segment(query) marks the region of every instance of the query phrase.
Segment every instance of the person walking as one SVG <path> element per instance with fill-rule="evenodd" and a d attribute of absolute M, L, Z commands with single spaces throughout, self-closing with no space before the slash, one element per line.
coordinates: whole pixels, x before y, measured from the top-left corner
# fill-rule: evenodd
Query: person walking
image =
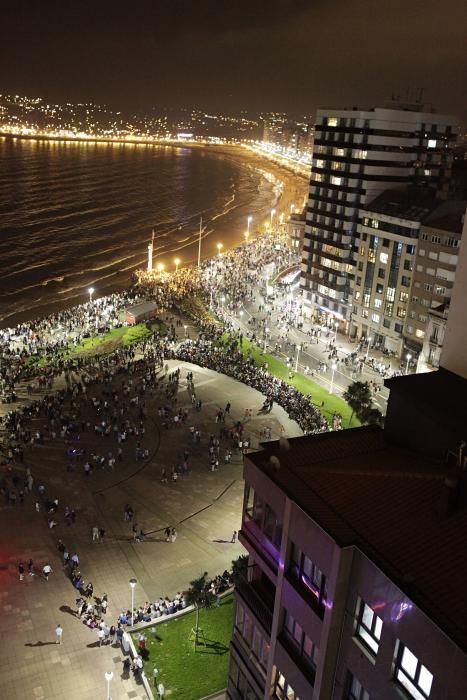
<path fill-rule="evenodd" d="M 238 531 L 234 530 L 232 535 L 231 542 L 231 543 L 235 543 L 237 538 L 237 532 Z"/>
<path fill-rule="evenodd" d="M 29 576 L 34 576 L 34 567 L 32 558 L 31 557 L 28 563 L 28 568 Z"/>
<path fill-rule="evenodd" d="M 53 571 L 51 566 L 49 565 L 51 564 L 46 563 L 42 569 L 43 575 L 46 581 L 48 581 L 49 577 L 49 576 Z"/>
<path fill-rule="evenodd" d="M 61 644 L 62 642 L 63 629 L 62 628 L 60 624 L 58 624 L 55 631 L 56 637 L 56 644 Z"/>
<path fill-rule="evenodd" d="M 22 562 L 19 562 L 18 567 L 19 581 L 23 581 L 24 579 L 24 570 L 25 572 L 24 566 Z"/>

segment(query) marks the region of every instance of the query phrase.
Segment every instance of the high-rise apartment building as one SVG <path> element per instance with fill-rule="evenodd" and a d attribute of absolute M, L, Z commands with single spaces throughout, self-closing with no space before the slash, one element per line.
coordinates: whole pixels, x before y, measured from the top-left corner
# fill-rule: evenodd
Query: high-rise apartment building
<path fill-rule="evenodd" d="M 420 106 L 391 105 L 391 108 L 376 108 L 368 111 L 352 110 L 318 110 L 316 122 L 302 269 L 301 285 L 305 299 L 323 312 L 328 313 L 341 322 L 341 329 L 349 332 L 355 279 L 356 255 L 360 245 L 358 225 L 362 217 L 362 209 L 388 188 L 399 188 L 410 185 L 423 188 L 440 197 L 447 197 L 452 158 L 451 151 L 456 139 L 457 125 L 454 117 L 422 111 Z"/>

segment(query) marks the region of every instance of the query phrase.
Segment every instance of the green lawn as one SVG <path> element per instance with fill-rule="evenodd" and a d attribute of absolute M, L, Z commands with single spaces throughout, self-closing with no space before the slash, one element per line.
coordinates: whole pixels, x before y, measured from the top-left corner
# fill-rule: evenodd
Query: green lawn
<path fill-rule="evenodd" d="M 349 423 L 352 410 L 342 398 L 334 394 L 330 394 L 328 389 L 309 378 L 299 373 L 295 374 L 292 380 L 288 378 L 289 370 L 285 364 L 269 353 L 263 353 L 261 349 L 248 340 L 244 339 L 242 347 L 243 356 L 247 356 L 249 351 L 254 360 L 257 365 L 268 362 L 268 370 L 272 375 L 285 381 L 296 388 L 303 394 L 310 396 L 313 404 L 318 407 L 321 412 L 327 419 L 331 420 L 333 413 L 338 412 L 342 417 L 344 427 L 349 427 Z M 355 415 L 352 420 L 352 428 L 361 425 Z"/>
<path fill-rule="evenodd" d="M 151 324 L 151 330 L 148 329 L 145 323 L 140 323 L 133 326 L 115 328 L 111 330 L 103 335 L 98 335 L 83 339 L 77 346 L 73 346 L 69 352 L 60 359 L 72 359 L 82 354 L 98 355 L 111 352 L 121 345 L 125 347 L 141 340 L 157 328 L 161 331 L 164 331 L 164 324 L 160 322 Z M 40 367 L 44 367 L 54 362 L 54 355 L 50 355 L 38 358 L 34 358 L 32 363 Z"/>
<path fill-rule="evenodd" d="M 229 657 L 229 643 L 231 638 L 233 621 L 233 596 L 229 595 L 220 600 L 220 605 L 200 612 L 199 624 L 204 633 L 206 645 L 198 645 L 196 652 L 190 638 L 192 629 L 195 624 L 195 613 L 191 612 L 176 619 L 146 628 L 144 632 L 146 639 L 146 648 L 149 654 L 144 663 L 144 670 L 149 682 L 153 685 L 153 670 L 155 666 L 159 671 L 157 682 L 165 686 L 165 695 L 172 700 L 197 700 L 226 687 Z M 131 634 L 137 649 L 138 633 Z"/>

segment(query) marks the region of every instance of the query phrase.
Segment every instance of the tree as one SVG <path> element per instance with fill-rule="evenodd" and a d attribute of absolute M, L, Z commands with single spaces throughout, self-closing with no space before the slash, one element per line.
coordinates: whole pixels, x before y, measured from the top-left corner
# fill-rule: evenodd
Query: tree
<path fill-rule="evenodd" d="M 365 412 L 372 408 L 372 398 L 370 384 L 367 382 L 356 381 L 349 385 L 345 392 L 343 394 L 343 398 L 352 409 L 352 413 L 349 422 L 350 427 L 354 413 L 363 423 Z"/>
<path fill-rule="evenodd" d="M 378 425 L 382 427 L 384 423 L 384 418 L 382 413 L 376 408 L 372 407 L 370 408 L 364 409 L 363 413 L 358 417 L 366 424 L 371 425 Z"/>
<path fill-rule="evenodd" d="M 203 575 L 190 582 L 190 588 L 186 595 L 187 604 L 195 606 L 196 620 L 195 627 L 191 632 L 195 650 L 199 642 L 199 638 L 202 637 L 204 642 L 204 634 L 199 625 L 199 612 L 200 608 L 209 608 L 216 602 L 217 598 L 215 594 L 210 590 L 207 578 L 208 573 L 204 571 Z"/>
<path fill-rule="evenodd" d="M 248 562 L 249 558 L 248 555 L 241 555 L 236 559 L 232 561 L 232 579 L 235 585 L 240 580 L 244 580 L 247 578 Z"/>

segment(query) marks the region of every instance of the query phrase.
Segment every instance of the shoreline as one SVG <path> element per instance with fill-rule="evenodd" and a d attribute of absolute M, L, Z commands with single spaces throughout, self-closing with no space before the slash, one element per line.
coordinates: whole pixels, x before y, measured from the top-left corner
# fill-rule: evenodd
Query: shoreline
<path fill-rule="evenodd" d="M 277 217 L 282 210 L 285 220 L 289 216 L 291 203 L 295 203 L 299 210 L 307 192 L 308 179 L 290 170 L 238 145 L 179 143 L 150 142 L 145 142 L 147 146 L 178 148 L 188 148 L 207 151 L 237 162 L 239 167 L 254 168 L 260 176 L 260 182 L 269 180 L 271 191 L 270 207 L 277 209 Z M 0 328 L 13 327 L 20 323 L 37 320 L 56 312 L 77 306 L 87 301 L 87 284 L 83 289 L 82 295 L 78 294 L 75 298 L 61 301 L 55 297 L 35 308 L 9 313 L 0 322 Z M 142 246 L 141 255 L 144 260 L 143 265 L 137 265 L 133 271 L 120 275 L 108 285 L 102 279 L 102 291 L 99 290 L 99 281 L 95 281 L 95 298 L 107 296 L 115 292 L 121 292 L 130 288 L 133 273 L 137 270 L 145 267 L 146 257 L 146 246 Z M 241 225 L 239 219 L 233 223 L 236 229 L 223 236 L 224 251 L 238 247 L 244 240 L 244 230 L 247 225 Z M 215 256 L 214 236 L 209 232 L 203 239 L 202 261 Z M 157 255 L 158 260 L 164 263 L 169 270 L 173 267 L 173 253 Z M 264 232 L 263 222 L 256 222 L 251 228 L 250 235 L 252 239 Z M 4 135 L 4 138 L 14 139 L 63 141 L 63 138 L 50 139 L 25 136 Z M 187 267 L 195 262 L 194 249 L 184 261 L 180 267 Z M 135 142 L 125 142 L 121 144 L 136 146 Z M 116 142 L 104 141 L 104 145 L 111 145 Z M 97 140 L 92 142 L 87 139 L 83 142 L 97 144 Z"/>

